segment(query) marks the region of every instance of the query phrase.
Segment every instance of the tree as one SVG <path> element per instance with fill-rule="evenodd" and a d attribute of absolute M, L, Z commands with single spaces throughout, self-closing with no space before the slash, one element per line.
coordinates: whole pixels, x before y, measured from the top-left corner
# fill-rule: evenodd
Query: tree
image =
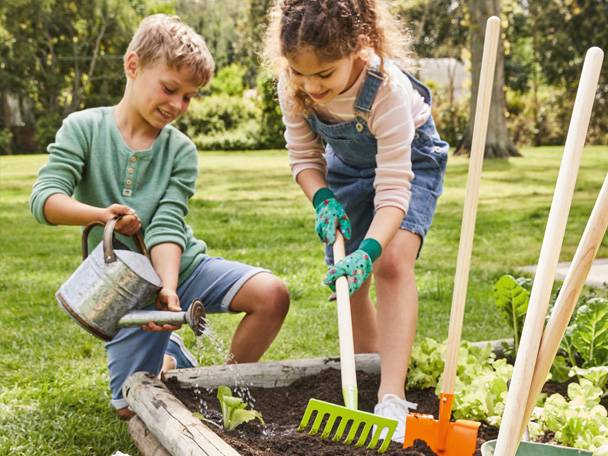
<path fill-rule="evenodd" d="M 0 96 L 8 94 L 32 106 L 37 146 L 45 145 L 52 139 L 63 118 L 71 112 L 91 106 L 115 103 L 122 94 L 124 79 L 122 67 L 122 56 L 137 25 L 143 16 L 156 11 L 149 7 L 146 0 L 82 0 L 78 1 L 60 0 L 14 0 L 0 3 L 1 32 L 0 45 Z M 28 131 L 31 136 L 34 126 L 30 125 Z"/>
<path fill-rule="evenodd" d="M 482 57 L 486 21 L 488 17 L 495 15 L 500 17 L 500 0 L 468 0 L 470 32 L 471 68 L 471 91 L 469 125 L 465 136 L 461 144 L 456 149 L 456 154 L 466 154 L 470 152 L 473 130 L 473 120 L 475 116 L 475 111 Z M 489 158 L 507 158 L 511 156 L 521 156 L 512 142 L 507 132 L 506 115 L 506 104 L 504 90 L 504 49 L 501 40 L 499 40 L 492 94 L 486 143 L 484 157 Z"/>
<path fill-rule="evenodd" d="M 214 59 L 217 70 L 237 62 L 237 47 L 239 40 L 239 31 L 237 27 L 242 20 L 246 12 L 246 8 L 241 0 L 178 0 L 175 7 L 176 13 L 196 31 L 204 37 L 207 45 Z"/>

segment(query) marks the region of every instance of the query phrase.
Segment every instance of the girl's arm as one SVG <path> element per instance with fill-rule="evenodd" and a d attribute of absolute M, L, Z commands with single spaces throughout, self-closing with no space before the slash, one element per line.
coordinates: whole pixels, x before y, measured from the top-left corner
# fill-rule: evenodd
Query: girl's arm
<path fill-rule="evenodd" d="M 309 200 L 312 201 L 314 195 L 319 189 L 327 186 L 325 178 L 321 171 L 316 169 L 310 168 L 302 171 L 297 175 L 296 180 L 299 185 Z"/>
<path fill-rule="evenodd" d="M 365 237 L 374 239 L 380 243 L 381 247 L 385 247 L 388 245 L 399 228 L 404 217 L 405 213 L 402 209 L 392 206 L 386 206 L 377 210 L 369 229 Z"/>

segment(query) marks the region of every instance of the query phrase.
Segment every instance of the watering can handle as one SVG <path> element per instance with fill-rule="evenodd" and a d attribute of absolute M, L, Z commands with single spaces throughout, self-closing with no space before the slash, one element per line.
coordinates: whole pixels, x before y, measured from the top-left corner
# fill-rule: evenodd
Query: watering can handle
<path fill-rule="evenodd" d="M 82 244 L 83 260 L 88 257 L 88 237 L 90 232 L 93 227 L 98 226 L 104 227 L 103 241 L 104 261 L 107 263 L 115 262 L 116 258 L 113 246 L 114 232 L 114 228 L 121 216 L 109 220 L 106 224 L 98 221 L 93 222 L 87 225 L 83 231 L 82 236 Z M 149 258 L 149 254 L 145 245 L 143 237 L 140 230 L 134 236 L 137 242 L 140 252 Z"/>

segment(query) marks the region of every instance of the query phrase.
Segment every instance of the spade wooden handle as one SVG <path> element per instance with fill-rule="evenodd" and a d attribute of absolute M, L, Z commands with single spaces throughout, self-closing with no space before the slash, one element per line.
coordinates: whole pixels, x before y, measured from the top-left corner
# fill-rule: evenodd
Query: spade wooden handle
<path fill-rule="evenodd" d="M 462 329 L 474 233 L 479 192 L 481 171 L 483 163 L 487 129 L 499 35 L 500 31 L 500 18 L 493 16 L 487 20 L 478 94 L 476 108 L 468 175 L 455 277 L 455 285 L 453 291 L 446 358 L 443 376 L 442 393 L 453 394 L 456 374 L 457 359 Z"/>

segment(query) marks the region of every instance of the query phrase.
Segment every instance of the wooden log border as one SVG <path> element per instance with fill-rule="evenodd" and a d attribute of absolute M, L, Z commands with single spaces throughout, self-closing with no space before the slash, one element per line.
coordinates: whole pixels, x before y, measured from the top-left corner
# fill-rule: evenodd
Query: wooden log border
<path fill-rule="evenodd" d="M 129 425 L 129 431 L 143 456 L 164 456 L 168 454 L 175 456 L 239 456 L 239 453 L 193 415 L 167 388 L 159 379 L 148 373 L 138 372 L 129 377 L 123 388 L 123 394 L 131 409 L 137 414 Z M 167 382 L 174 382 L 181 388 L 187 389 L 198 388 L 212 388 L 222 385 L 234 386 L 237 381 L 243 381 L 247 386 L 268 388 L 286 386 L 303 377 L 316 374 L 328 368 L 340 369 L 339 358 L 315 358 L 307 359 L 201 367 L 168 371 L 163 378 Z M 355 354 L 357 370 L 373 374 L 380 372 L 380 360 L 378 354 Z M 497 340 L 493 341 L 471 343 L 476 346 L 485 346 L 490 342 L 495 352 L 501 352 L 503 343 L 511 340 Z"/>

